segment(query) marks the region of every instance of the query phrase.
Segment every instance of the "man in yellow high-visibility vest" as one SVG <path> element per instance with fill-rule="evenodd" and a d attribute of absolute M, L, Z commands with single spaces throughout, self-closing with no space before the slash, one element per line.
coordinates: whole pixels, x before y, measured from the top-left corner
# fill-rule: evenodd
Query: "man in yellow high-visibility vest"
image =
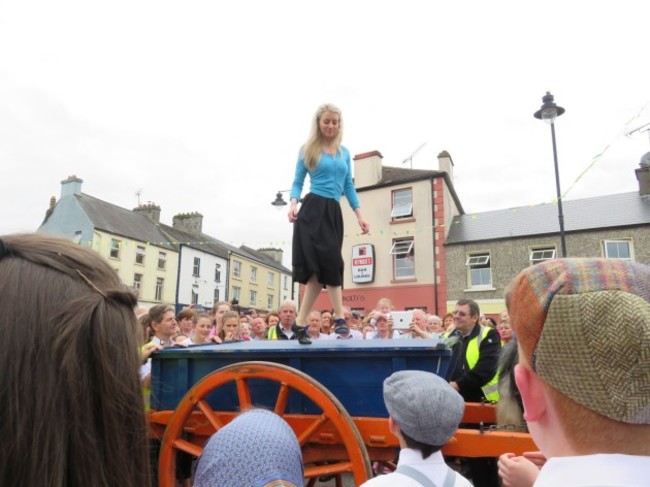
<path fill-rule="evenodd" d="M 454 356 L 457 357 L 451 373 L 451 386 L 458 391 L 466 402 L 479 402 L 483 400 L 498 401 L 498 377 L 497 370 L 499 357 L 501 349 L 501 342 L 498 334 L 495 329 L 479 325 L 480 311 L 479 306 L 475 301 L 468 299 L 461 299 L 456 304 L 454 312 L 454 321 L 455 329 L 453 333 L 458 336 L 458 342 L 455 346 Z M 474 487 L 497 487 L 499 483 L 496 466 L 496 460 L 492 458 L 475 458 L 467 459 Z"/>

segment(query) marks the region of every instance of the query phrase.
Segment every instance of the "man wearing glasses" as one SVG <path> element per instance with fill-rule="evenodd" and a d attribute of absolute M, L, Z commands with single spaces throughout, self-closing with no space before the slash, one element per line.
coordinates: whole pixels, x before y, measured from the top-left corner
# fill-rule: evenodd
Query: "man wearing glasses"
<path fill-rule="evenodd" d="M 480 311 L 479 306 L 475 301 L 468 299 L 462 299 L 457 302 L 453 313 L 455 329 L 453 335 L 458 336 L 458 341 L 454 348 L 454 355 L 455 361 L 452 361 L 451 386 L 458 391 L 466 402 L 498 401 L 498 377 L 497 370 L 499 357 L 501 349 L 501 342 L 497 331 L 493 328 L 479 325 Z M 474 487 L 497 487 L 499 483 L 495 458 L 473 458 L 467 460 Z"/>

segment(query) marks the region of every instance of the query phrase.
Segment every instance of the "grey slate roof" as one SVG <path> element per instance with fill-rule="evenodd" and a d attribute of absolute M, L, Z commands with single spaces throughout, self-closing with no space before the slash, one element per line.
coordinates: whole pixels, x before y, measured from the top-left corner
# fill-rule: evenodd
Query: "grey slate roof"
<path fill-rule="evenodd" d="M 253 256 L 255 260 L 259 261 L 270 267 L 280 270 L 283 272 L 291 274 L 292 271 L 285 267 L 281 264 L 276 261 L 268 255 L 264 253 L 243 245 L 239 247 L 239 253 L 245 253 Z"/>
<path fill-rule="evenodd" d="M 432 179 L 436 177 L 443 177 L 459 211 L 462 215 L 464 212 L 462 206 L 448 173 L 444 171 L 415 169 L 386 166 L 382 166 L 382 177 L 380 181 L 374 185 L 356 188 L 357 193 L 383 187 L 390 186 L 428 179 Z"/>
<path fill-rule="evenodd" d="M 454 244 L 559 233 L 558 209 L 556 204 L 547 203 L 538 205 L 498 210 L 457 216 L 453 220 L 445 244 Z M 650 200 L 636 192 L 573 200 L 562 200 L 563 208 L 565 232 L 573 232 L 631 226 L 650 225 Z"/>
<path fill-rule="evenodd" d="M 96 228 L 115 234 L 141 241 L 159 247 L 178 250 L 177 246 L 172 244 L 167 236 L 143 214 L 131 211 L 88 195 L 81 193 L 74 196 Z"/>
<path fill-rule="evenodd" d="M 202 233 L 198 234 L 194 234 L 173 227 L 165 224 L 159 224 L 160 229 L 169 236 L 170 240 L 194 249 L 202 251 L 223 258 L 227 260 L 229 255 L 226 244 L 208 235 Z"/>

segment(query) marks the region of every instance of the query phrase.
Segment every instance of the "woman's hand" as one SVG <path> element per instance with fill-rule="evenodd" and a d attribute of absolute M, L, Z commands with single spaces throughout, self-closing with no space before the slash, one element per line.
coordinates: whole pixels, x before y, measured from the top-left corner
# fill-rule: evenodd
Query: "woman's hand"
<path fill-rule="evenodd" d="M 290 208 L 288 214 L 288 218 L 290 223 L 294 223 L 297 219 L 298 213 L 297 204 L 297 200 L 293 197 L 290 202 Z"/>
<path fill-rule="evenodd" d="M 359 218 L 358 219 L 358 223 L 361 229 L 362 234 L 366 234 L 369 233 L 370 227 L 369 223 L 364 219 L 361 217 Z"/>

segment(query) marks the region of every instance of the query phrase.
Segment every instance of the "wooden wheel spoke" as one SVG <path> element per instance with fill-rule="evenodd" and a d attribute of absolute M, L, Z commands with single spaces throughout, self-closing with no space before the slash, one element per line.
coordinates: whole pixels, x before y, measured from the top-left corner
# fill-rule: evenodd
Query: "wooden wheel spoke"
<path fill-rule="evenodd" d="M 201 455 L 203 448 L 200 447 L 186 440 L 182 439 L 176 439 L 173 443 L 173 447 L 176 449 L 197 457 Z"/>
<path fill-rule="evenodd" d="M 210 423 L 215 429 L 216 432 L 223 427 L 223 423 L 219 420 L 215 412 L 205 400 L 201 400 L 197 402 L 198 409 L 199 408 Z"/>
<path fill-rule="evenodd" d="M 276 402 L 274 409 L 274 413 L 281 416 L 284 414 L 288 401 L 290 389 L 286 383 L 282 383 Z"/>
<path fill-rule="evenodd" d="M 319 477 L 326 475 L 335 475 L 339 480 L 343 472 L 351 472 L 356 485 L 360 485 L 373 475 L 368 454 L 361 435 L 354 422 L 338 399 L 314 379 L 300 371 L 284 365 L 265 362 L 238 362 L 224 367 L 204 377 L 188 391 L 168 420 L 162 440 L 158 467 L 160 487 L 176 487 L 175 468 L 176 455 L 182 452 L 198 457 L 202 453 L 206 435 L 211 434 L 210 429 L 219 430 L 240 412 L 251 409 L 253 394 L 257 400 L 260 392 L 268 391 L 267 381 L 276 385 L 277 397 L 262 398 L 274 402 L 273 411 L 286 419 L 296 434 L 301 447 L 321 465 L 308 464 L 305 468 L 305 476 L 310 479 L 309 486 Z M 233 381 L 239 406 L 224 410 L 214 409 L 206 398 L 214 396 L 220 387 L 228 387 L 228 393 L 232 391 Z M 319 414 L 300 415 L 302 397 L 296 396 L 296 407 L 290 401 L 292 389 L 321 409 Z M 334 463 L 321 464 L 327 460 Z"/>
<path fill-rule="evenodd" d="M 251 400 L 250 389 L 248 385 L 248 380 L 244 378 L 238 377 L 236 380 L 236 385 L 239 402 L 241 411 L 247 410 L 251 408 Z"/>
<path fill-rule="evenodd" d="M 303 432 L 298 439 L 299 443 L 301 447 L 305 445 L 309 438 L 313 435 L 315 431 L 329 420 L 328 416 L 321 415 L 306 428 Z"/>
<path fill-rule="evenodd" d="M 305 478 L 311 478 L 339 474 L 352 471 L 353 470 L 353 466 L 352 462 L 348 461 L 344 461 L 340 462 L 332 463 L 322 465 L 306 467 L 304 472 Z"/>

